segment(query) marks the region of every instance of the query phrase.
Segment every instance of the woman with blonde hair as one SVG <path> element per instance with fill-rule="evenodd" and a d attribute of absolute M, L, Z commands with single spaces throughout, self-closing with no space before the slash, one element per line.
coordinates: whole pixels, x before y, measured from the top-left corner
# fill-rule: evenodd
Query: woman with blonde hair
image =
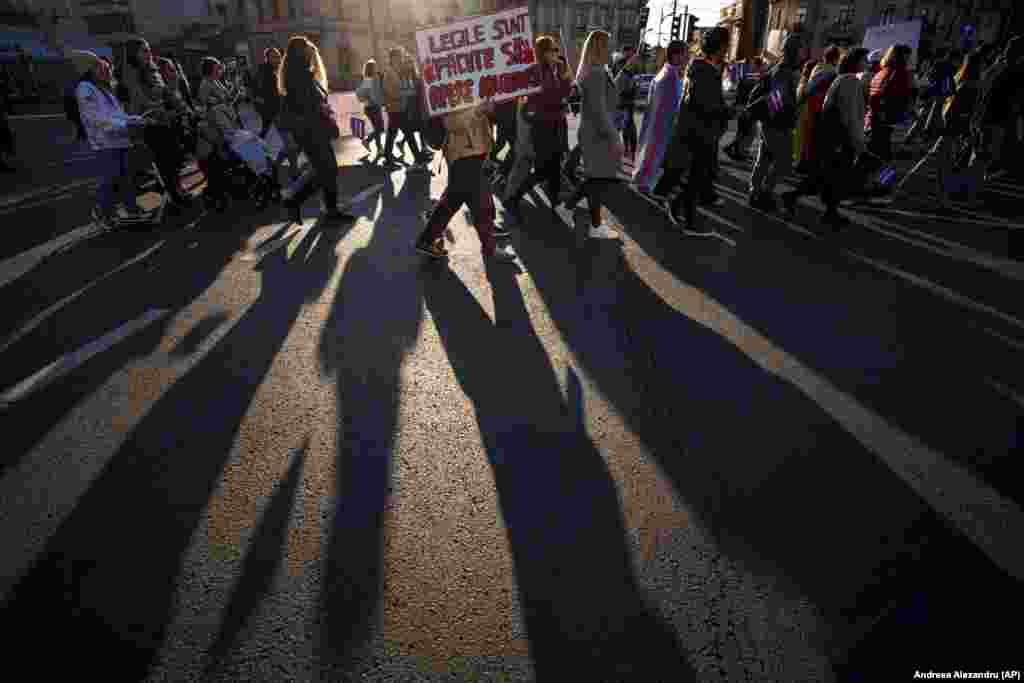
<path fill-rule="evenodd" d="M 590 215 L 589 237 L 600 239 L 616 239 L 620 234 L 602 222 L 601 195 L 612 183 L 617 183 L 623 148 L 619 131 L 615 125 L 614 116 L 618 102 L 618 90 L 605 66 L 608 62 L 610 49 L 610 34 L 596 29 L 589 34 L 584 44 L 576 76 L 576 82 L 581 94 L 581 111 L 578 137 L 581 148 L 584 167 L 585 181 L 581 190 L 587 197 Z"/>
<path fill-rule="evenodd" d="M 354 220 L 354 217 L 339 210 L 337 188 L 338 165 L 333 143 L 339 136 L 338 125 L 328 99 L 326 72 L 319 52 L 315 45 L 304 36 L 294 36 L 289 41 L 284 59 L 279 70 L 279 87 L 282 97 L 282 110 L 290 120 L 291 132 L 299 147 L 310 161 L 315 171 L 316 183 L 308 183 L 283 203 L 292 213 L 293 222 L 302 223 L 301 204 L 320 187 L 327 210 L 325 218 L 329 220 Z"/>

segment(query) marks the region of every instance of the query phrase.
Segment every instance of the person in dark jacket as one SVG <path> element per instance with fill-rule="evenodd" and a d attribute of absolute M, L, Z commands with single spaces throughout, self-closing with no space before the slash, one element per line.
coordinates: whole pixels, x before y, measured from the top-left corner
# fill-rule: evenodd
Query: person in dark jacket
<path fill-rule="evenodd" d="M 954 75 L 959 68 L 961 59 L 959 51 L 942 49 L 937 52 L 936 57 L 929 70 L 928 79 L 929 85 L 927 91 L 922 99 L 921 114 L 911 127 L 905 138 L 904 144 L 910 144 L 920 137 L 928 140 L 937 130 L 941 117 L 941 111 L 946 98 L 952 94 L 951 88 Z M 944 91 L 949 88 L 948 92 Z"/>
<path fill-rule="evenodd" d="M 638 134 L 635 120 L 636 102 L 639 93 L 639 89 L 634 72 L 640 66 L 640 61 L 634 58 L 636 54 L 634 48 L 626 47 L 617 66 L 615 77 L 619 90 L 618 117 L 621 123 L 622 136 L 625 155 L 631 160 L 635 160 L 638 143 Z"/>
<path fill-rule="evenodd" d="M 998 61 L 990 68 L 994 73 L 986 73 L 987 85 L 972 123 L 980 135 L 980 142 L 970 161 L 970 171 L 980 182 L 985 180 L 991 168 L 999 164 L 1006 140 L 1016 138 L 1016 131 L 1012 129 L 1024 112 L 1024 36 L 1018 36 L 1011 39 Z"/>
<path fill-rule="evenodd" d="M 749 202 L 752 207 L 765 211 L 775 211 L 777 207 L 774 191 L 778 178 L 789 176 L 793 163 L 793 138 L 796 121 L 797 86 L 799 79 L 799 59 L 803 41 L 798 35 L 790 35 L 784 43 L 782 60 L 769 73 L 771 90 L 781 96 L 781 116 L 762 122 L 760 128 L 760 143 L 757 157 L 751 177 Z"/>
<path fill-rule="evenodd" d="M 532 179 L 544 180 L 552 213 L 560 199 L 561 178 L 562 131 L 567 125 L 562 101 L 569 95 L 571 87 L 571 75 L 565 62 L 559 60 L 559 48 L 557 42 L 549 36 L 541 36 L 535 40 L 535 53 L 540 74 L 541 91 L 529 96 L 525 116 L 529 123 L 535 152 L 535 164 L 536 174 L 509 195 L 506 208 L 512 216 L 518 220 L 520 215 L 519 202 L 532 185 Z"/>
<path fill-rule="evenodd" d="M 713 194 L 713 167 L 720 137 L 731 116 L 731 112 L 723 99 L 721 83 L 721 67 L 724 50 L 728 47 L 729 35 L 725 28 L 715 27 L 704 33 L 702 40 L 700 57 L 691 61 L 684 77 L 682 102 L 676 120 L 671 143 L 667 154 L 665 171 L 654 194 L 667 195 L 686 173 L 688 178 L 685 190 L 676 197 L 670 208 L 670 215 L 681 227 L 684 234 L 694 236 L 708 236 L 714 233 L 705 225 L 697 221 L 696 207 L 699 199 Z"/>
<path fill-rule="evenodd" d="M 277 48 L 269 47 L 264 50 L 263 62 L 258 69 L 255 99 L 256 108 L 262 120 L 262 126 L 259 136 L 264 139 L 277 118 L 280 111 L 280 93 L 278 89 L 278 83 L 277 72 L 280 66 L 281 54 Z"/>
<path fill-rule="evenodd" d="M 354 220 L 353 216 L 339 210 L 337 186 L 338 165 L 333 143 L 336 136 L 326 121 L 326 116 L 330 111 L 328 97 L 326 73 L 319 51 L 313 43 L 301 35 L 290 38 L 280 73 L 279 87 L 282 97 L 282 108 L 293 122 L 292 135 L 316 171 L 316 183 L 307 183 L 283 204 L 291 211 L 293 222 L 302 223 L 301 204 L 320 187 L 327 210 L 325 216 L 326 220 Z"/>

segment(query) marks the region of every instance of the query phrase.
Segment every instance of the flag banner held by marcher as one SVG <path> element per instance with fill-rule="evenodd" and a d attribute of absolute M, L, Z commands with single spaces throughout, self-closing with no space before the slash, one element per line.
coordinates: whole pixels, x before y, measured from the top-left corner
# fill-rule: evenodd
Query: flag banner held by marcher
<path fill-rule="evenodd" d="M 352 116 L 350 122 L 350 126 L 353 136 L 363 141 L 366 137 L 365 120 L 360 117 Z"/>
<path fill-rule="evenodd" d="M 422 29 L 416 32 L 418 57 L 426 87 L 426 107 L 431 117 L 475 106 L 486 99 L 498 102 L 540 91 L 539 73 L 535 66 L 532 32 L 528 9 L 516 8 L 496 13 L 461 19 L 445 25 Z"/>

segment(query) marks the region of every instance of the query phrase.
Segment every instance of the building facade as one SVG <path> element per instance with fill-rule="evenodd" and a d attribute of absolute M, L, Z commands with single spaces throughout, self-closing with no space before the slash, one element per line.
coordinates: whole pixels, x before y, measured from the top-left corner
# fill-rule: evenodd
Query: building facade
<path fill-rule="evenodd" d="M 641 28 L 638 24 L 640 9 L 646 2 L 631 0 L 529 0 L 534 33 L 562 36 L 565 41 L 573 40 L 578 49 L 590 31 L 596 29 L 606 30 L 612 34 L 613 50 L 637 45 L 641 38 Z"/>
<path fill-rule="evenodd" d="M 730 50 L 734 59 L 748 58 L 761 53 L 777 56 L 786 37 L 792 33 L 803 34 L 810 55 L 818 56 L 828 44 L 849 47 L 859 45 L 868 27 L 916 19 L 923 20 L 919 54 L 927 58 L 935 49 L 998 41 L 1023 30 L 1024 14 L 1020 0 L 737 0 L 722 10 L 720 24 L 728 28 L 733 38 Z"/>

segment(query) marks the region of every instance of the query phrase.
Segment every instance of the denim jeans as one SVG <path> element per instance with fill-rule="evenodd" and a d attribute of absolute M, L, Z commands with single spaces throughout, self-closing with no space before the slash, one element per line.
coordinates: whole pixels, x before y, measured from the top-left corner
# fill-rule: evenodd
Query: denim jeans
<path fill-rule="evenodd" d="M 134 180 L 129 161 L 129 148 L 124 148 L 99 150 L 96 154 L 96 159 L 102 179 L 97 191 L 97 203 L 104 214 L 112 214 L 118 197 L 127 207 L 137 207 Z"/>

